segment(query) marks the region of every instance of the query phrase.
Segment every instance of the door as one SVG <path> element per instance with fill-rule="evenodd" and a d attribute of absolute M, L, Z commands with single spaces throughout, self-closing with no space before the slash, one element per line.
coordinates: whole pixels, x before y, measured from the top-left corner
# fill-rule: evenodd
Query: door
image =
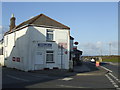
<path fill-rule="evenodd" d="M 44 57 L 43 52 L 39 51 L 38 51 L 35 53 L 35 70 L 39 70 L 44 68 L 44 58 L 43 55 Z"/>

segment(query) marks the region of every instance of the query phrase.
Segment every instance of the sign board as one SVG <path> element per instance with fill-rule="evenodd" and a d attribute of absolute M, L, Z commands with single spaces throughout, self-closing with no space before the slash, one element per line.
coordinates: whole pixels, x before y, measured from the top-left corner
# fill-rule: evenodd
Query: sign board
<path fill-rule="evenodd" d="M 52 48 L 52 44 L 48 43 L 38 43 L 38 47 L 45 48 Z"/>
<path fill-rule="evenodd" d="M 61 47 L 65 49 L 67 49 L 67 43 L 58 43 L 58 48 L 62 48 Z"/>

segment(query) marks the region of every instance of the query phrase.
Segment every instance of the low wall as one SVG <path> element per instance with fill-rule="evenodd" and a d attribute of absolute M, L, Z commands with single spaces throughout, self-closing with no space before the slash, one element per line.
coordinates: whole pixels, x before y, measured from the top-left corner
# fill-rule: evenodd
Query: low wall
<path fill-rule="evenodd" d="M 4 56 L 2 55 L 0 55 L 0 66 L 4 66 Z"/>

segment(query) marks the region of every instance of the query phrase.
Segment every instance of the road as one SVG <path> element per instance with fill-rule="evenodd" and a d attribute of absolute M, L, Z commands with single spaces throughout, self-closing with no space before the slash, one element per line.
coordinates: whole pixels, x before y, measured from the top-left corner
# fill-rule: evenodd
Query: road
<path fill-rule="evenodd" d="M 77 73 L 71 74 L 67 76 L 52 76 L 45 74 L 29 72 L 25 72 L 13 69 L 10 69 L 5 67 L 3 68 L 2 69 L 3 73 L 2 73 L 3 75 L 2 76 L 3 80 L 2 85 L 3 83 L 2 87 L 3 89 L 8 88 L 13 88 L 11 89 L 18 88 L 86 88 L 90 90 L 90 89 L 105 90 L 116 90 L 115 88 L 119 89 L 117 88 L 119 87 L 116 87 L 112 84 L 108 78 L 109 77 L 111 77 L 107 75 L 110 75 L 103 72 L 105 71 L 101 68 L 101 70 L 91 71 L 93 72 Z M 106 66 L 107 68 L 107 65 Z"/>
<path fill-rule="evenodd" d="M 116 64 L 112 63 L 110 63 L 102 65 L 113 72 L 111 73 L 118 78 L 119 73 L 117 72 L 120 72 L 120 67 L 118 67 L 118 64 L 114 63 Z"/>
<path fill-rule="evenodd" d="M 118 86 L 120 83 L 120 76 L 119 78 L 120 74 L 120 69 L 119 64 L 115 63 L 105 63 L 107 64 L 103 64 L 101 67 L 109 71 L 109 72 L 106 76 L 110 81 L 112 84 L 113 85 L 115 86 L 113 87 L 119 88 L 119 86 Z"/>

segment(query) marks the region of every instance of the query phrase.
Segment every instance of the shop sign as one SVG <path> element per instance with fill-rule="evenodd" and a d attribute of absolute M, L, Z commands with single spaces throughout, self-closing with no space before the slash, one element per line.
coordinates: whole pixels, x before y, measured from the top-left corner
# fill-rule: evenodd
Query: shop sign
<path fill-rule="evenodd" d="M 38 47 L 44 48 L 48 48 L 52 47 L 52 44 L 48 43 L 38 43 Z"/>

